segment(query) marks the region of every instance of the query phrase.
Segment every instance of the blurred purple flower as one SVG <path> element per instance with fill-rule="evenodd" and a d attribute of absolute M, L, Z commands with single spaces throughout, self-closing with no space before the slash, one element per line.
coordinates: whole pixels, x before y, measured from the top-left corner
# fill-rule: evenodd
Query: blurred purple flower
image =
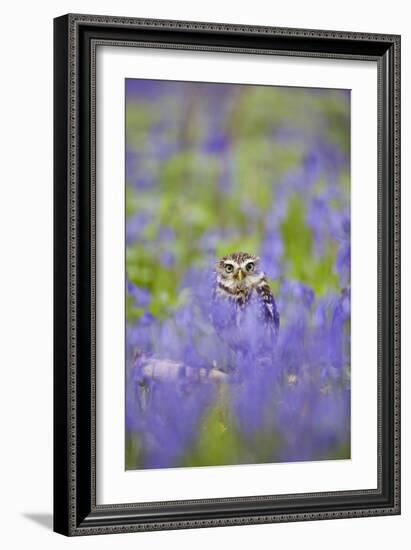
<path fill-rule="evenodd" d="M 339 241 L 339 245 L 335 268 L 340 278 L 340 284 L 342 288 L 349 286 L 351 275 L 351 250 L 350 227 L 350 217 L 344 216 L 342 223 L 342 236 Z"/>
<path fill-rule="evenodd" d="M 171 251 L 165 251 L 161 253 L 160 258 L 160 262 L 162 266 L 167 268 L 169 269 L 175 266 L 176 260 L 174 253 Z"/>
<path fill-rule="evenodd" d="M 160 468 L 178 466 L 188 448 L 194 443 L 197 433 L 199 424 L 213 399 L 214 392 L 212 384 L 189 385 L 182 379 L 169 382 L 158 382 L 154 383 L 145 377 L 141 370 L 141 364 L 137 360 L 135 369 L 127 385 L 127 394 L 126 421 L 129 428 L 139 433 L 144 451 L 144 468 Z"/>
<path fill-rule="evenodd" d="M 126 331 L 127 355 L 131 359 L 136 353 L 141 354 L 141 353 L 150 354 L 154 351 L 154 344 L 156 340 L 156 335 L 158 331 L 156 323 L 156 318 L 149 312 L 145 312 L 136 323 L 131 324 L 127 324 Z"/>
<path fill-rule="evenodd" d="M 161 81 L 161 85 L 159 85 L 159 81 L 151 79 L 145 79 L 127 78 L 125 81 L 126 91 L 126 98 L 127 104 L 129 104 L 136 100 L 155 101 L 160 97 L 178 93 L 182 88 L 182 83 L 177 81 Z"/>
<path fill-rule="evenodd" d="M 281 449 L 275 460 L 309 460 L 325 457 L 334 449 L 346 444 L 349 434 L 349 389 L 343 383 L 342 366 L 349 362 L 349 334 L 346 329 L 350 315 L 349 292 L 343 292 L 339 298 L 331 296 L 316 302 L 314 292 L 307 286 L 295 281 L 285 281 L 281 288 L 279 302 L 284 304 L 283 323 L 278 339 L 269 346 L 261 347 L 261 324 L 251 310 L 243 328 L 248 347 L 240 347 L 236 355 L 211 326 L 210 317 L 212 312 L 215 327 L 226 326 L 230 318 L 230 303 L 216 303 L 211 301 L 210 271 L 196 269 L 186 274 L 183 287 L 190 290 L 190 300 L 177 310 L 175 318 L 160 322 L 152 316 L 144 316 L 128 331 L 127 341 L 138 349 L 140 355 L 175 361 L 194 369 L 209 369 L 218 362 L 230 376 L 228 384 L 236 425 L 246 440 L 267 429 L 281 439 Z M 144 448 L 144 467 L 175 467 L 196 439 L 199 424 L 216 397 L 216 388 L 212 383 L 189 380 L 182 375 L 172 381 L 162 382 L 151 379 L 143 382 L 144 374 L 138 359 L 130 372 L 135 381 L 127 384 L 128 392 L 126 416 L 128 429 L 138 433 Z M 144 408 L 141 402 L 141 392 L 144 397 Z"/>
<path fill-rule="evenodd" d="M 329 239 L 329 202 L 320 197 L 313 197 L 309 204 L 309 207 L 307 215 L 307 222 L 312 230 L 314 239 L 314 249 L 317 257 L 322 257 L 325 251 L 325 246 Z"/>
<path fill-rule="evenodd" d="M 286 295 L 286 300 L 296 302 L 303 305 L 309 309 L 312 305 L 315 298 L 315 294 L 312 288 L 305 284 L 298 281 L 292 280 L 285 280 L 283 284 L 282 291 L 282 296 Z"/>
<path fill-rule="evenodd" d="M 202 147 L 204 152 L 208 154 L 220 155 L 226 151 L 230 145 L 230 138 L 226 135 L 222 133 L 214 132 L 209 135 L 203 143 Z"/>
<path fill-rule="evenodd" d="M 144 241 L 142 234 L 150 222 L 151 216 L 147 213 L 138 212 L 127 218 L 126 223 L 126 244 L 130 245 L 137 240 Z"/>
<path fill-rule="evenodd" d="M 151 297 L 151 293 L 146 289 L 142 287 L 138 287 L 135 285 L 127 278 L 127 290 L 130 296 L 132 296 L 134 300 L 136 306 L 139 307 L 145 308 L 149 306 L 151 302 L 152 298 Z"/>
<path fill-rule="evenodd" d="M 218 188 L 222 193 L 227 194 L 231 192 L 233 188 L 234 181 L 235 165 L 234 161 L 233 156 L 228 150 L 223 156 L 221 164 L 221 168 L 220 173 L 218 179 Z"/>
<path fill-rule="evenodd" d="M 135 174 L 138 156 L 137 152 L 128 148 L 126 151 L 125 159 L 126 175 L 126 180 L 129 181 L 134 179 L 134 174 Z"/>
<path fill-rule="evenodd" d="M 170 242 L 174 242 L 176 239 L 176 235 L 175 231 L 172 227 L 168 226 L 161 226 L 158 235 L 158 240 L 161 242 L 165 242 L 169 243 Z"/>
<path fill-rule="evenodd" d="M 137 190 L 145 190 L 150 189 L 155 185 L 156 181 L 153 175 L 153 174 L 142 172 L 137 175 L 134 180 L 134 185 Z"/>
<path fill-rule="evenodd" d="M 268 231 L 263 242 L 262 249 L 260 255 L 262 268 L 268 277 L 272 279 L 277 279 L 283 274 L 283 262 L 284 246 L 282 236 L 279 230 Z"/>

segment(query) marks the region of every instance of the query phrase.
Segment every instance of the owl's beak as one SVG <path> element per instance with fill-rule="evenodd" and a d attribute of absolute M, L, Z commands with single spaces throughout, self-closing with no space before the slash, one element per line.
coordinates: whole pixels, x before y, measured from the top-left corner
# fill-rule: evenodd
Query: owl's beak
<path fill-rule="evenodd" d="M 237 278 L 239 282 L 240 281 L 241 282 L 244 277 L 244 275 L 241 269 L 240 269 L 237 274 Z"/>

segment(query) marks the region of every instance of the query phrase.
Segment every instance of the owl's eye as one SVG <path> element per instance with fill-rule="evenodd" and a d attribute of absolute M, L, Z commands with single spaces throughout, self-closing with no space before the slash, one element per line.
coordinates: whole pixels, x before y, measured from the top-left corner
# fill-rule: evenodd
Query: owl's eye
<path fill-rule="evenodd" d="M 248 272 L 253 272 L 255 268 L 255 263 L 253 262 L 249 262 L 246 266 L 247 273 Z"/>
<path fill-rule="evenodd" d="M 228 273 L 232 273 L 234 269 L 234 266 L 231 264 L 226 264 L 225 267 L 225 271 Z"/>

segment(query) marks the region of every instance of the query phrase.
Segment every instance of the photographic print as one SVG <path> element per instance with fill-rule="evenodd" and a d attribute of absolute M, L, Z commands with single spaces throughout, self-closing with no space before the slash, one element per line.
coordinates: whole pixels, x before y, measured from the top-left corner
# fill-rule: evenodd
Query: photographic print
<path fill-rule="evenodd" d="M 126 470 L 350 459 L 350 90 L 157 80 L 125 79 L 126 280 L 125 465 Z"/>
<path fill-rule="evenodd" d="M 111 16 L 67 14 L 54 19 L 54 520 L 54 532 L 72 536 L 394 515 L 401 513 L 400 428 L 401 299 L 400 284 L 400 148 L 401 39 L 399 35 Z"/>

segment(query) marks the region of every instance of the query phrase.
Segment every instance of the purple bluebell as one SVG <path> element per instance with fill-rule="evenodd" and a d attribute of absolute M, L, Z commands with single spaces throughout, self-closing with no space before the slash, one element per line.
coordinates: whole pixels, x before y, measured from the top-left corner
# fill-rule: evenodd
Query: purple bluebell
<path fill-rule="evenodd" d="M 265 239 L 264 239 L 260 253 L 261 263 L 264 271 L 269 278 L 274 279 L 278 279 L 283 273 L 283 262 L 284 246 L 282 236 L 279 230 L 272 230 L 267 232 Z"/>
<path fill-rule="evenodd" d="M 210 154 L 218 154 L 220 155 L 226 151 L 230 144 L 230 140 L 228 136 L 222 133 L 213 133 L 208 136 L 204 142 L 202 147 L 205 153 Z"/>
<path fill-rule="evenodd" d="M 342 221 L 342 230 L 340 235 L 337 258 L 335 267 L 340 279 L 340 284 L 342 288 L 346 287 L 350 285 L 351 269 L 351 249 L 350 226 L 350 218 L 346 215 Z"/>
<path fill-rule="evenodd" d="M 127 278 L 127 290 L 130 296 L 133 296 L 134 302 L 137 307 L 146 308 L 150 305 L 152 299 L 151 294 L 148 290 L 142 287 L 138 287 L 135 285 Z"/>
<path fill-rule="evenodd" d="M 138 212 L 127 218 L 126 223 L 126 245 L 132 245 L 136 240 L 144 241 L 143 234 L 144 231 L 150 222 L 151 216 L 146 212 Z"/>

